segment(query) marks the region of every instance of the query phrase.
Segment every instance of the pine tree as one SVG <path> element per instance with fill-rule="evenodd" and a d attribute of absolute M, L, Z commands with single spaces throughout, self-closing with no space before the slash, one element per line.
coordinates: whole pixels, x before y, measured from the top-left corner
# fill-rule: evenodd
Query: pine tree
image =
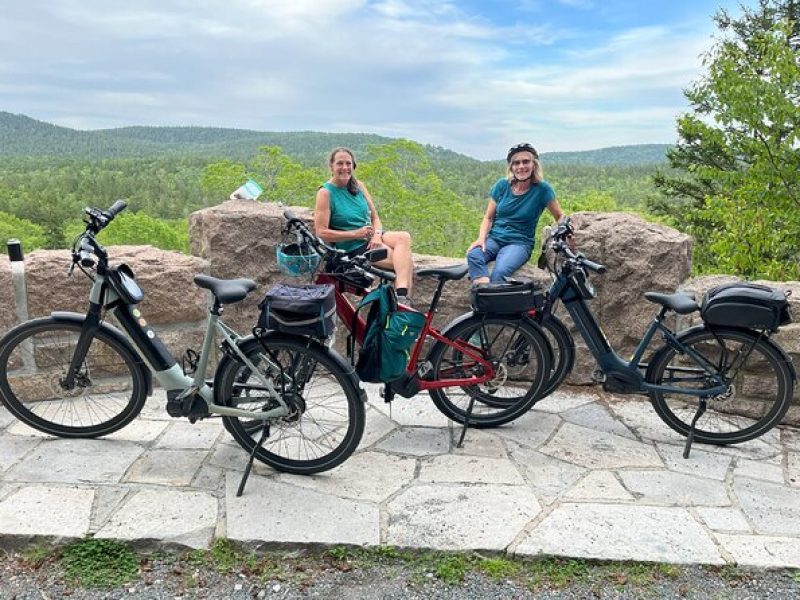
<path fill-rule="evenodd" d="M 704 60 L 708 72 L 684 92 L 693 110 L 677 120 L 679 142 L 668 154 L 670 165 L 677 173 L 659 173 L 653 181 L 667 198 L 651 203 L 651 210 L 672 217 L 676 225 L 696 237 L 695 260 L 697 270 L 730 272 L 749 277 L 784 279 L 800 277 L 800 133 L 800 0 L 760 0 L 757 9 L 742 8 L 742 15 L 736 19 L 723 9 L 713 17 L 722 34 Z"/>

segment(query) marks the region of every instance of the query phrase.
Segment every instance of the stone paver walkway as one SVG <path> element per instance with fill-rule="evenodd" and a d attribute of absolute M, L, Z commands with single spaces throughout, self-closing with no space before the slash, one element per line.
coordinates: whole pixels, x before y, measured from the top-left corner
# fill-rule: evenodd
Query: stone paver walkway
<path fill-rule="evenodd" d="M 339 468 L 311 477 L 280 474 L 257 462 L 243 498 L 234 497 L 247 456 L 216 420 L 194 424 L 166 416 L 163 393 L 153 395 L 139 419 L 120 432 L 101 440 L 62 440 L 42 435 L 17 422 L 0 407 L 0 545 L 11 546 L 42 538 L 67 539 L 90 535 L 130 540 L 142 545 L 176 545 L 205 549 L 217 536 L 252 545 L 265 543 L 382 545 L 452 550 L 486 550 L 526 556 L 547 555 L 609 559 L 800 568 L 800 431 L 779 427 L 758 440 L 727 448 L 695 445 L 688 461 L 682 458 L 683 439 L 663 425 L 646 401 L 633 397 L 601 397 L 585 390 L 559 391 L 512 424 L 495 430 L 468 430 L 463 448 L 454 447 L 461 430 L 438 413 L 427 396 L 396 400 L 389 408 L 378 396 L 377 386 L 369 386 L 367 429 L 358 451 Z"/>

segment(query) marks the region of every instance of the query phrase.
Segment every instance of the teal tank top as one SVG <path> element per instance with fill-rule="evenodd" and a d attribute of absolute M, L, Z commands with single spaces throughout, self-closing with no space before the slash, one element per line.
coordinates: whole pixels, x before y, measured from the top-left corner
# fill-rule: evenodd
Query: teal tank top
<path fill-rule="evenodd" d="M 342 188 L 327 182 L 322 185 L 329 192 L 330 198 L 330 217 L 328 227 L 335 230 L 344 231 L 353 231 L 371 223 L 370 209 L 362 190 L 355 196 L 350 193 L 346 187 Z M 365 240 L 358 239 L 335 242 L 334 247 L 349 252 L 363 245 Z"/>

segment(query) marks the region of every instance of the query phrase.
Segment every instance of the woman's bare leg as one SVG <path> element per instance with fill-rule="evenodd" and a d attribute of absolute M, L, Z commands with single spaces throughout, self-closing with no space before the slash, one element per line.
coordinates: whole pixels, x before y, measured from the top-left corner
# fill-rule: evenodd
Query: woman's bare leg
<path fill-rule="evenodd" d="M 394 283 L 395 288 L 407 288 L 409 297 L 411 294 L 413 279 L 413 260 L 411 252 L 411 236 L 405 231 L 393 232 L 384 232 L 382 239 L 383 244 L 388 248 L 388 255 L 386 259 L 377 263 L 376 266 L 392 268 L 396 274 L 396 279 Z"/>

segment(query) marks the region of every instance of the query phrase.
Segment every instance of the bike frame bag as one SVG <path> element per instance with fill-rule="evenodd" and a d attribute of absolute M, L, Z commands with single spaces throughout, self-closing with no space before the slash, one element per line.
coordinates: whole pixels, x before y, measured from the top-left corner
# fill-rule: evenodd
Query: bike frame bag
<path fill-rule="evenodd" d="M 714 287 L 705 294 L 701 306 L 701 317 L 708 326 L 727 326 L 762 330 L 777 331 L 779 327 L 791 321 L 786 291 L 755 284 L 738 282 Z"/>
<path fill-rule="evenodd" d="M 138 284 L 135 280 L 135 276 L 132 270 L 128 265 L 123 263 L 115 267 L 109 268 L 108 275 L 108 280 L 122 302 L 130 305 L 137 304 L 143 300 L 144 294 Z"/>
<path fill-rule="evenodd" d="M 533 309 L 541 309 L 544 303 L 544 295 L 537 291 L 535 284 L 529 280 L 522 280 L 510 279 L 505 282 L 474 285 L 471 290 L 471 306 L 476 313 L 517 314 L 523 313 Z"/>
<path fill-rule="evenodd" d="M 327 338 L 333 334 L 336 324 L 336 311 L 334 285 L 326 284 L 292 285 L 286 284 L 277 284 L 268 290 L 259 305 L 260 312 L 256 329 L 276 331 L 319 338 Z"/>

